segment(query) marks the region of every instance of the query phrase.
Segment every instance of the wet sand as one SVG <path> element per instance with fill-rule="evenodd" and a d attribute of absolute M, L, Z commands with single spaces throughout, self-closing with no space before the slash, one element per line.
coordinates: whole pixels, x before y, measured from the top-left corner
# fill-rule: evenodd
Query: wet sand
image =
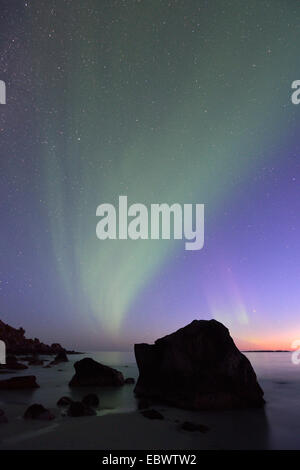
<path fill-rule="evenodd" d="M 179 449 L 268 449 L 268 430 L 267 421 L 263 410 L 258 410 L 214 412 L 194 412 L 162 407 L 154 407 L 163 414 L 165 420 L 150 420 L 137 412 L 78 418 L 60 417 L 53 421 L 48 423 L 19 420 L 0 426 L 0 449 L 88 449 L 109 449 Z M 192 432 L 180 429 L 180 424 L 185 421 L 207 425 L 210 429 L 204 433 L 198 431 Z"/>

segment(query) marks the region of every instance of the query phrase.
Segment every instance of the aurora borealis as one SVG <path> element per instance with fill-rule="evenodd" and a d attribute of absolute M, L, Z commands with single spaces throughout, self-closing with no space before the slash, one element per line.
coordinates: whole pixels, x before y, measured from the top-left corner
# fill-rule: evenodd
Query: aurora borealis
<path fill-rule="evenodd" d="M 291 83 L 300 78 L 298 55 L 300 6 L 298 1 L 188 0 L 67 0 L 1 1 L 0 78 L 7 84 L 7 104 L 0 107 L 1 170 L 0 307 L 1 319 L 17 326 L 24 326 L 29 334 L 47 341 L 58 341 L 71 348 L 127 350 L 135 342 L 150 341 L 197 318 L 216 318 L 228 326 L 240 346 L 249 349 L 290 348 L 292 342 L 300 337 L 299 314 L 300 249 L 300 142 L 298 133 L 300 108 L 291 103 Z M 182 240 L 98 240 L 95 235 L 97 206 L 102 203 L 116 204 L 120 195 L 127 195 L 130 203 L 205 204 L 205 245 L 201 251 L 185 252 Z"/>

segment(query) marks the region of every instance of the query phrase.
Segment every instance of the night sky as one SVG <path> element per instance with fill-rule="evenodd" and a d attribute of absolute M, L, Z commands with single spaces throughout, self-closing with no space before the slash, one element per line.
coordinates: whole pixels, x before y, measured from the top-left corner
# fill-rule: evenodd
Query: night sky
<path fill-rule="evenodd" d="M 14 326 L 23 326 L 29 336 L 36 336 L 47 342 L 60 342 L 67 347 L 88 350 L 99 349 L 128 350 L 134 342 L 151 341 L 186 324 L 196 318 L 215 318 L 224 323 L 242 348 L 290 348 L 292 341 L 300 338 L 299 312 L 300 308 L 300 107 L 291 103 L 291 83 L 299 78 L 300 2 L 295 0 L 209 0 L 0 0 L 0 78 L 7 84 L 7 104 L 0 107 L 0 318 Z M 96 207 L 103 202 L 117 204 L 119 195 L 127 195 L 130 203 L 205 203 L 205 245 L 201 251 L 184 251 L 184 241 L 98 240 L 96 236 Z"/>

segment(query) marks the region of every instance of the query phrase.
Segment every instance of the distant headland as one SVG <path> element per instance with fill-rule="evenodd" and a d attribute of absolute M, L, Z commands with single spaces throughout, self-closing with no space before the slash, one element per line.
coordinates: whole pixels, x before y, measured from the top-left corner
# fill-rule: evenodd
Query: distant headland
<path fill-rule="evenodd" d="M 0 320 L 0 339 L 5 343 L 6 347 L 6 353 L 11 354 L 20 354 L 43 355 L 53 355 L 57 354 L 63 350 L 69 354 L 80 354 L 79 352 L 73 351 L 68 351 L 64 348 L 58 343 L 54 343 L 50 345 L 48 345 L 42 342 L 37 338 L 29 339 L 25 337 L 25 330 L 21 327 L 17 329 L 7 324 Z"/>

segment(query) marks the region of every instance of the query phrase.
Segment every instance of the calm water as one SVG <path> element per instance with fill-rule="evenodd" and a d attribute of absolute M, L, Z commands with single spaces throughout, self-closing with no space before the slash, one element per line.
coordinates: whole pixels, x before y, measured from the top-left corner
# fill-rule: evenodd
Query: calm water
<path fill-rule="evenodd" d="M 291 353 L 246 353 L 256 372 L 259 381 L 265 392 L 266 405 L 265 410 L 264 426 L 268 435 L 267 446 L 271 448 L 300 448 L 300 365 L 296 366 L 291 362 Z M 40 388 L 33 391 L 19 392 L 0 392 L 0 408 L 11 407 L 15 405 L 16 413 L 16 419 L 20 419 L 20 409 L 24 410 L 31 403 L 42 403 L 45 407 L 55 409 L 56 402 L 62 396 L 66 395 L 75 399 L 81 399 L 85 394 L 95 389 L 69 389 L 68 383 L 74 373 L 73 363 L 85 357 L 92 357 L 98 361 L 118 369 L 127 377 L 133 377 L 137 380 L 138 372 L 133 353 L 115 352 L 92 352 L 82 355 L 69 356 L 70 362 L 48 369 L 37 366 L 31 367 L 27 370 L 5 375 L 1 374 L 1 380 L 10 376 L 35 374 Z M 101 405 L 99 412 L 100 415 L 117 412 L 126 412 L 136 410 L 136 401 L 133 394 L 134 385 L 127 385 L 118 389 L 108 388 L 100 389 L 99 393 Z"/>
<path fill-rule="evenodd" d="M 74 374 L 74 370 L 73 363 L 85 357 L 91 357 L 97 361 L 115 368 L 121 371 L 125 378 L 130 377 L 137 379 L 138 372 L 133 353 L 121 352 L 91 352 L 80 355 L 68 355 L 69 362 L 60 364 L 49 369 L 45 369 L 41 366 L 30 366 L 29 369 L 12 374 L 1 374 L 0 380 L 19 375 L 35 375 L 40 388 L 32 391 L 22 391 L 21 395 L 19 391 L 0 391 L 0 409 L 7 403 L 14 404 L 21 404 L 40 403 L 49 408 L 55 407 L 58 399 L 65 395 L 70 397 L 75 400 L 80 400 L 85 395 L 90 392 L 96 392 L 94 387 L 75 388 L 69 389 L 68 384 Z M 109 412 L 128 412 L 136 409 L 136 401 L 133 394 L 134 385 L 128 385 L 118 388 L 100 388 L 99 395 L 101 401 L 100 405 L 99 415 L 105 414 Z M 43 358 L 53 360 L 53 357 L 44 356 Z"/>

